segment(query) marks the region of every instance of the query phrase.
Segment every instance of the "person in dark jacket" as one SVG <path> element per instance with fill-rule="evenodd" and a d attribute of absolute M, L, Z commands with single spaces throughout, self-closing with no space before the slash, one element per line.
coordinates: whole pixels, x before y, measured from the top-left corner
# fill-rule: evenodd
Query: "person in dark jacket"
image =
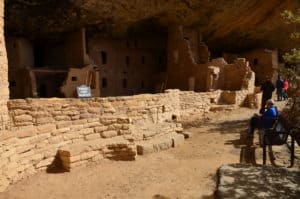
<path fill-rule="evenodd" d="M 273 83 L 272 83 L 270 78 L 268 75 L 266 78 L 266 81 L 262 84 L 260 90 L 261 88 L 262 94 L 262 101 L 261 106 L 260 113 L 263 114 L 265 110 L 266 101 L 272 98 L 272 94 L 275 89 L 275 87 Z"/>
<path fill-rule="evenodd" d="M 278 101 L 282 101 L 283 99 L 283 86 L 284 82 L 281 76 L 279 75 L 277 80 L 276 83 L 277 99 Z"/>

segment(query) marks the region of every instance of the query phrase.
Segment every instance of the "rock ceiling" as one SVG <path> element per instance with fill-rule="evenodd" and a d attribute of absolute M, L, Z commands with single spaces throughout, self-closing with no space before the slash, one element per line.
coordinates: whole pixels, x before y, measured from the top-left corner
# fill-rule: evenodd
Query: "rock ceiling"
<path fill-rule="evenodd" d="M 200 30 L 203 34 L 203 40 L 208 44 L 210 48 L 221 51 L 233 51 L 263 47 L 284 49 L 294 44 L 288 40 L 288 34 L 291 30 L 291 27 L 283 23 L 280 14 L 284 9 L 294 9 L 300 5 L 299 1 L 295 0 L 181 0 L 5 0 L 6 4 L 6 34 L 11 35 L 23 35 L 32 38 L 69 31 L 81 27 L 85 27 L 96 29 L 99 33 L 121 37 L 128 33 L 128 28 L 132 27 L 139 26 L 146 31 L 159 29 L 166 30 L 169 25 L 176 24 L 194 27 Z"/>

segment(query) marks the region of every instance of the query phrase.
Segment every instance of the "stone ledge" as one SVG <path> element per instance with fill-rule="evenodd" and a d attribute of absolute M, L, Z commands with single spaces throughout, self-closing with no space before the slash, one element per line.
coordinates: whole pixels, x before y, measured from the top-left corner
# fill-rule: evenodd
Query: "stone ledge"
<path fill-rule="evenodd" d="M 176 147 L 180 145 L 184 142 L 184 135 L 175 133 L 173 133 L 166 136 L 161 136 L 154 139 L 150 141 L 142 141 L 137 143 L 137 154 L 140 155 L 144 155 L 169 149 L 169 148 Z"/>
<path fill-rule="evenodd" d="M 216 198 L 221 199 L 225 199 L 238 198 L 242 199 L 255 198 L 273 199 L 274 198 L 300 198 L 300 171 L 295 169 L 280 168 L 276 167 L 268 166 L 255 166 L 248 164 L 231 164 L 222 166 L 218 171 L 218 183 L 217 187 Z"/>
<path fill-rule="evenodd" d="M 57 157 L 61 162 L 63 169 L 69 172 L 71 168 L 81 165 L 90 161 L 95 162 L 104 158 L 104 157 L 109 159 L 116 160 L 135 160 L 136 152 L 135 148 L 133 144 L 119 137 L 107 139 L 104 140 L 102 139 L 90 140 L 92 141 L 86 141 L 79 143 L 62 147 L 58 150 Z"/>

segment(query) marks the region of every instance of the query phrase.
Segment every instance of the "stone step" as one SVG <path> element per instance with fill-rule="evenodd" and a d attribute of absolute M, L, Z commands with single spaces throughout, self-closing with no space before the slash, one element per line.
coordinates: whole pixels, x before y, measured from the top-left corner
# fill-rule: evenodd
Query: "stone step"
<path fill-rule="evenodd" d="M 182 134 L 183 135 L 185 139 L 191 138 L 193 134 L 191 132 L 183 131 L 175 131 L 179 134 Z"/>
<path fill-rule="evenodd" d="M 71 170 L 71 168 L 85 164 L 87 162 L 94 162 L 103 159 L 104 157 L 109 159 L 116 160 L 135 160 L 136 152 L 136 148 L 134 144 L 130 142 L 118 137 L 107 139 L 99 139 L 90 141 L 86 141 L 79 143 L 62 147 L 58 150 L 57 157 L 59 159 L 64 170 L 69 171 Z"/>
<path fill-rule="evenodd" d="M 184 142 L 184 135 L 175 133 L 170 134 L 170 135 L 162 137 L 158 137 L 150 141 L 143 141 L 136 144 L 137 148 L 137 154 L 140 155 L 144 155 L 160 151 L 170 149 L 168 148 L 176 147 L 180 145 Z"/>
<path fill-rule="evenodd" d="M 236 109 L 238 107 L 235 105 L 214 105 L 210 107 L 209 111 L 215 112 L 220 111 L 226 111 L 224 110 L 228 111 L 231 111 Z"/>

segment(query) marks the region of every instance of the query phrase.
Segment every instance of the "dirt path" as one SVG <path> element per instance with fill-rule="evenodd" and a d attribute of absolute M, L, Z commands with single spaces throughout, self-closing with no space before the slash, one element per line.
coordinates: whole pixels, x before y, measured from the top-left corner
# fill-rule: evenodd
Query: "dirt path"
<path fill-rule="evenodd" d="M 140 157 L 136 161 L 130 162 L 119 162 L 105 161 L 100 164 L 87 167 L 74 169 L 69 173 L 52 174 L 40 173 L 30 178 L 13 185 L 4 193 L 0 194 L 0 199 L 11 199 L 16 198 L 21 199 L 41 199 L 45 198 L 54 199 L 70 198 L 75 199 L 80 199 L 84 198 L 89 199 L 103 198 L 110 199 L 148 199 L 155 198 L 206 199 L 213 198 L 213 194 L 216 184 L 216 171 L 223 164 L 245 162 L 261 164 L 262 160 L 260 156 L 261 152 L 257 147 L 247 147 L 244 137 L 245 131 L 249 117 L 255 112 L 248 109 L 239 109 L 232 112 L 220 112 L 209 115 L 210 120 L 203 124 L 192 123 L 195 127 L 187 129 L 194 134 L 193 138 L 186 141 L 182 146 L 158 153 Z"/>

